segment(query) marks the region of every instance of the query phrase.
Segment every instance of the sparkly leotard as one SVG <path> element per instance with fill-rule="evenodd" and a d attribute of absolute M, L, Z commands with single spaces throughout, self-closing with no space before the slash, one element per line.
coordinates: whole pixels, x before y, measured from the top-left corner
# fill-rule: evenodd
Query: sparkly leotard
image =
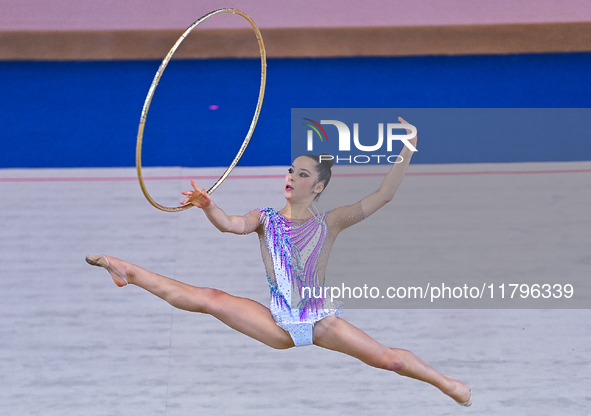
<path fill-rule="evenodd" d="M 360 202 L 352 205 L 341 207 L 327 212 L 319 213 L 304 221 L 292 221 L 287 219 L 272 208 L 264 207 L 252 211 L 245 215 L 245 234 L 254 231 L 258 233 L 271 296 L 269 309 L 277 325 L 289 332 L 296 346 L 312 345 L 312 330 L 316 322 L 328 316 L 336 315 L 340 316 L 343 304 L 331 301 L 319 295 L 326 284 L 324 275 L 331 248 L 339 232 L 365 218 Z"/>

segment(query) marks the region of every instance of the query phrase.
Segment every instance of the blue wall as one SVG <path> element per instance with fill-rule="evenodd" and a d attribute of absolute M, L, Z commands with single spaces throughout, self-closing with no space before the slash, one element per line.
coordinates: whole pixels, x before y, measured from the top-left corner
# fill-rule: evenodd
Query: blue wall
<path fill-rule="evenodd" d="M 277 165 L 290 163 L 290 108 L 312 107 L 503 108 L 591 108 L 591 53 L 486 56 L 450 56 L 387 58 L 296 59 L 269 59 L 267 87 L 263 108 L 255 134 L 239 165 Z M 104 62 L 0 62 L 0 168 L 17 167 L 122 167 L 135 165 L 135 144 L 140 114 L 147 91 L 160 62 L 156 61 Z M 257 99 L 261 63 L 256 59 L 211 60 L 172 61 L 164 74 L 151 107 L 144 140 L 144 166 L 224 166 L 229 164 L 247 132 Z M 491 155 L 486 146 L 496 145 L 484 141 L 478 152 L 467 154 L 453 162 L 508 162 L 550 160 L 556 157 L 554 149 L 563 143 L 569 145 L 569 151 L 560 155 L 559 160 L 591 160 L 591 145 L 588 137 L 570 137 L 564 135 L 556 138 L 557 142 L 543 144 L 549 154 L 507 153 L 505 161 Z M 416 163 L 450 163 L 435 146 L 427 154 L 419 152 L 412 160 Z M 455 143 L 445 142 L 439 146 L 453 147 Z M 219 110 L 209 110 L 210 104 L 219 106 Z"/>

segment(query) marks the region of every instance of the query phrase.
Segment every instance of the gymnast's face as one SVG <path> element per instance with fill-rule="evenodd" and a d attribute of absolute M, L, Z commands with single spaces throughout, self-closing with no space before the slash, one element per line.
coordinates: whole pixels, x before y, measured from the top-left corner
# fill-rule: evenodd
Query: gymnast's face
<path fill-rule="evenodd" d="M 322 191 L 324 187 L 324 183 L 317 183 L 318 175 L 316 171 L 316 166 L 317 162 L 308 157 L 300 156 L 294 160 L 285 178 L 284 191 L 285 198 L 293 203 L 306 203 L 311 204 L 316 195 Z"/>

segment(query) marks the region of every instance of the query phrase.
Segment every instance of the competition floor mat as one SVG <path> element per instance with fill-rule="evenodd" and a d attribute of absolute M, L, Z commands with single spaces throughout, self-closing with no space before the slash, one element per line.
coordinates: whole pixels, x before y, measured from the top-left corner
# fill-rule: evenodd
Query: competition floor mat
<path fill-rule="evenodd" d="M 466 411 L 430 385 L 369 367 L 350 357 L 316 347 L 275 350 L 230 329 L 212 317 L 178 310 L 134 285 L 118 289 L 104 270 L 87 266 L 86 254 L 106 254 L 122 258 L 155 272 L 197 286 L 213 287 L 268 304 L 268 288 L 256 235 L 238 236 L 219 233 L 196 207 L 178 215 L 157 211 L 144 200 L 133 168 L 87 169 L 0 169 L 0 401 L 3 415 L 265 415 L 274 416 L 282 413 L 336 415 L 449 415 L 472 411 L 488 415 L 583 415 L 589 407 L 591 376 L 591 311 L 587 309 L 345 309 L 343 317 L 385 345 L 411 350 L 441 372 L 468 383 L 472 387 L 474 406 Z M 495 246 L 500 259 L 511 250 L 522 250 L 547 273 L 556 273 L 557 280 L 589 274 L 591 263 L 588 208 L 591 204 L 591 162 L 555 162 L 547 163 L 412 165 L 392 203 L 357 227 L 377 225 L 381 218 L 391 218 L 392 227 L 377 227 L 384 244 L 394 244 L 399 235 L 419 236 L 436 251 L 450 245 L 461 248 L 458 269 L 468 274 L 478 265 L 483 251 Z M 212 197 L 228 214 L 240 214 L 263 205 L 280 208 L 285 204 L 281 191 L 287 167 L 239 167 Z M 145 174 L 150 191 L 165 202 L 178 203 L 191 178 L 204 185 L 219 175 L 218 169 L 148 168 Z M 450 232 L 445 244 L 433 242 L 428 231 L 444 218 L 463 232 Z M 367 184 L 337 173 L 331 181 L 351 181 L 350 204 L 365 196 Z M 421 265 L 405 264 L 405 251 L 393 251 L 405 273 L 419 270 Z M 488 224 L 484 227 L 460 227 L 466 216 L 457 214 L 472 212 L 471 224 Z M 518 266 L 509 281 L 530 270 Z M 499 209 L 515 221 L 500 221 Z M 379 176 L 369 178 L 371 186 L 379 184 Z M 437 203 L 447 195 L 449 204 Z"/>

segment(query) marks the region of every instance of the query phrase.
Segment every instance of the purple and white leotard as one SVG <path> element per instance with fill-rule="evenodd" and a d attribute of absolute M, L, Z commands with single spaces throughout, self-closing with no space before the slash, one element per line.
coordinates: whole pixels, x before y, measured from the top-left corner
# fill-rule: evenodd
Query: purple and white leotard
<path fill-rule="evenodd" d="M 325 283 L 325 272 L 331 248 L 339 232 L 365 218 L 360 202 L 352 205 L 340 207 L 328 212 L 318 213 L 304 221 L 289 220 L 271 208 L 263 207 L 245 214 L 245 233 L 256 231 L 259 237 L 262 255 L 265 266 L 271 296 L 269 309 L 277 325 L 289 332 L 296 346 L 312 345 L 312 331 L 315 323 L 328 316 L 340 316 L 343 306 L 341 302 L 332 302 L 320 295 Z"/>

